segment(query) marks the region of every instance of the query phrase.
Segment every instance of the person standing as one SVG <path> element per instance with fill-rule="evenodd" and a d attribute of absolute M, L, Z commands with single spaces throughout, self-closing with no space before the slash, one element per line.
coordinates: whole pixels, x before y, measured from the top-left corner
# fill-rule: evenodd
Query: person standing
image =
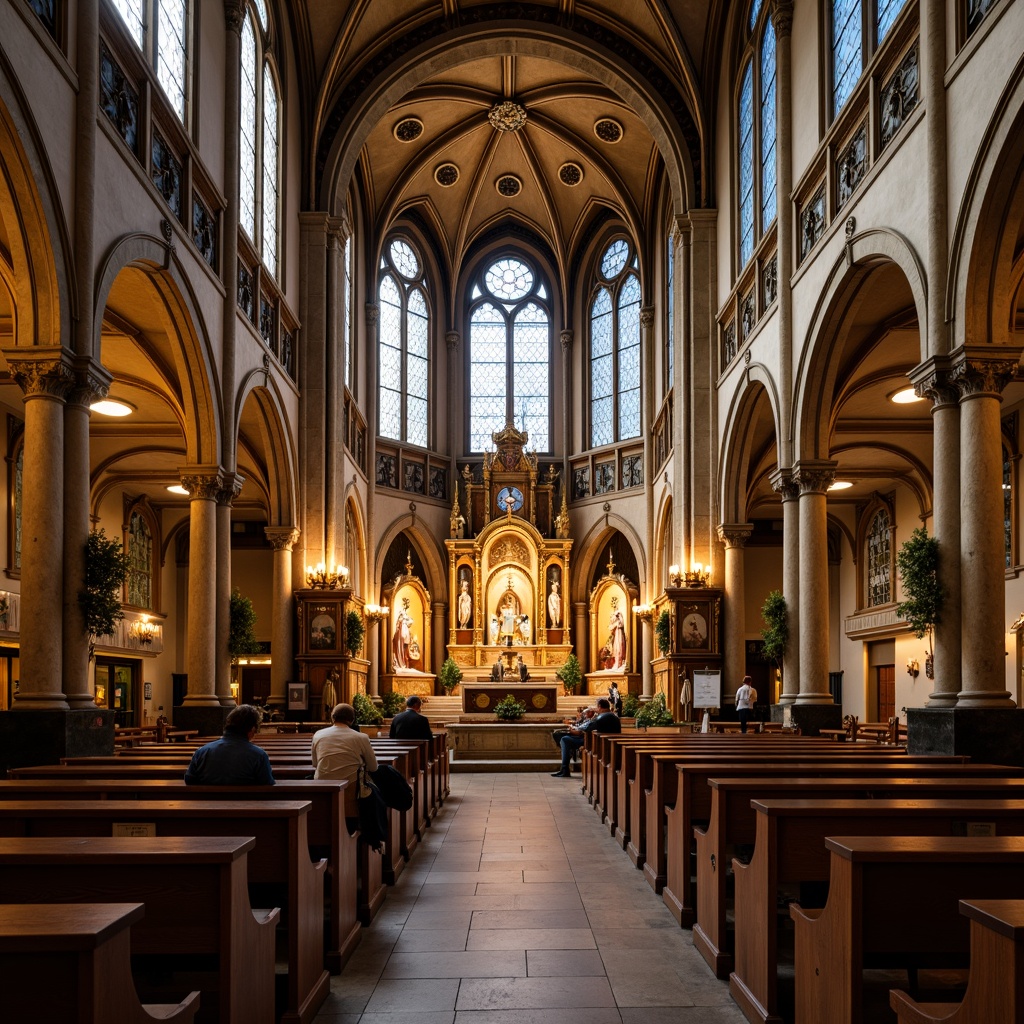
<path fill-rule="evenodd" d="M 406 700 L 406 710 L 393 718 L 390 726 L 389 739 L 401 739 L 432 740 L 432 732 L 428 718 L 420 713 L 421 703 L 421 698 L 415 694 L 409 696 Z"/>
<path fill-rule="evenodd" d="M 354 728 L 355 712 L 351 704 L 339 703 L 333 707 L 331 714 L 332 724 L 314 733 L 311 743 L 311 758 L 314 769 L 314 779 L 341 780 L 348 782 L 344 795 L 346 819 L 357 818 L 357 777 L 360 767 L 372 773 L 379 767 L 369 737 Z"/>
<path fill-rule="evenodd" d="M 751 684 L 751 677 L 747 674 L 743 679 L 742 683 L 735 696 L 736 706 L 741 727 L 741 733 L 747 733 L 747 725 L 752 717 L 757 695 L 756 691 Z"/>
<path fill-rule="evenodd" d="M 196 750 L 184 775 L 185 785 L 274 785 L 275 781 L 266 750 L 252 742 L 259 729 L 261 713 L 255 706 L 244 704 L 232 709 L 225 720 L 222 737 L 203 746 Z"/>

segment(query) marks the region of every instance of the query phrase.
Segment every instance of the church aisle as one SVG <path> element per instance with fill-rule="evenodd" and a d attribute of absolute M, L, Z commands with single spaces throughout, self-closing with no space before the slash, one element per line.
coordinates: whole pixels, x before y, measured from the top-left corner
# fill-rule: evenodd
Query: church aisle
<path fill-rule="evenodd" d="M 742 1024 L 743 1018 L 729 996 L 726 984 L 715 979 L 693 946 L 689 930 L 681 929 L 605 830 L 580 792 L 579 782 L 532 774 L 453 774 L 449 798 L 348 965 L 331 983 L 331 993 L 315 1020 L 317 1024 L 644 1024 Z"/>

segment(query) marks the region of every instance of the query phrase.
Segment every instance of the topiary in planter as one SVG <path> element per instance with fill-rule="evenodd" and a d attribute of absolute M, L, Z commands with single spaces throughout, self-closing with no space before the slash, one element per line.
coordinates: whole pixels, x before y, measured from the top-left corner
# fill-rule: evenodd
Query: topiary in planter
<path fill-rule="evenodd" d="M 357 692 L 353 697 L 352 703 L 355 713 L 355 724 L 360 725 L 372 725 L 381 723 L 384 719 L 382 714 L 365 694 Z"/>
<path fill-rule="evenodd" d="M 763 640 L 762 657 L 780 668 L 788 641 L 788 615 L 786 602 L 781 592 L 773 589 L 768 595 L 762 607 L 762 616 L 766 627 L 760 632 Z"/>
<path fill-rule="evenodd" d="M 635 723 L 638 728 L 643 728 L 672 725 L 674 721 L 672 715 L 667 708 L 665 696 L 663 693 L 657 693 L 648 701 L 641 705 L 635 716 Z"/>
<path fill-rule="evenodd" d="M 346 647 L 351 657 L 355 657 L 361 649 L 365 630 L 362 617 L 355 609 L 348 611 L 346 618 Z"/>
<path fill-rule="evenodd" d="M 669 609 L 664 609 L 658 617 L 655 627 L 655 635 L 658 648 L 660 654 L 664 655 L 669 652 L 671 644 L 671 615 Z"/>
<path fill-rule="evenodd" d="M 384 717 L 390 718 L 405 710 L 406 695 L 394 691 L 390 691 L 382 696 L 382 702 Z"/>
<path fill-rule="evenodd" d="M 513 695 L 508 694 L 494 708 L 495 713 L 500 720 L 505 721 L 517 721 L 525 715 L 526 711 L 526 704 L 517 700 Z"/>
<path fill-rule="evenodd" d="M 106 537 L 103 528 L 90 532 L 85 551 L 85 572 L 84 589 L 78 596 L 86 631 L 89 636 L 89 656 L 92 657 L 96 638 L 113 633 L 117 623 L 124 618 L 120 597 L 130 566 L 127 554 L 123 550 L 120 542 Z"/>
<path fill-rule="evenodd" d="M 897 554 L 897 564 L 902 590 L 906 600 L 896 605 L 896 613 L 906 620 L 917 638 L 928 637 L 926 652 L 926 667 L 932 657 L 933 626 L 938 623 L 944 597 L 944 591 L 938 579 L 939 540 L 928 536 L 926 529 L 916 528 L 910 538 L 902 544 Z"/>
<path fill-rule="evenodd" d="M 445 694 L 450 696 L 461 680 L 463 673 L 452 657 L 448 657 L 442 665 L 439 675 L 439 679 L 442 689 Z"/>
<path fill-rule="evenodd" d="M 564 664 L 556 673 L 556 677 L 562 681 L 565 693 L 570 695 L 576 693 L 582 681 L 582 672 L 580 664 L 574 653 L 570 653 Z"/>
<path fill-rule="evenodd" d="M 633 693 L 628 693 L 623 697 L 622 718 L 635 718 L 642 705 L 638 695 Z"/>

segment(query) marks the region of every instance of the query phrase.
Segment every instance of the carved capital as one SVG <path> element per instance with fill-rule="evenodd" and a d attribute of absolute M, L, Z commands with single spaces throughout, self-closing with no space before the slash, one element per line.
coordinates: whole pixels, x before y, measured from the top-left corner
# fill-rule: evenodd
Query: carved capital
<path fill-rule="evenodd" d="M 952 378 L 948 357 L 932 357 L 916 367 L 908 374 L 917 396 L 930 400 L 935 408 L 958 404 L 959 390 Z"/>
<path fill-rule="evenodd" d="M 774 491 L 779 494 L 783 503 L 799 499 L 800 486 L 794 481 L 790 470 L 777 469 L 770 477 L 770 482 Z"/>
<path fill-rule="evenodd" d="M 61 401 L 65 401 L 75 384 L 75 376 L 71 367 L 62 356 L 44 359 L 24 359 L 8 356 L 8 366 L 12 376 L 26 397 L 46 397 Z"/>
<path fill-rule="evenodd" d="M 655 310 L 653 306 L 645 306 L 640 309 L 640 322 L 642 330 L 648 331 L 654 326 Z"/>
<path fill-rule="evenodd" d="M 219 500 L 223 487 L 224 475 L 220 467 L 202 466 L 190 466 L 180 468 L 180 477 L 182 486 L 188 491 L 191 500 Z"/>
<path fill-rule="evenodd" d="M 739 524 L 718 524 L 717 533 L 720 540 L 725 544 L 726 548 L 743 548 L 753 531 L 753 523 L 741 523 Z"/>
<path fill-rule="evenodd" d="M 220 485 L 216 497 L 218 504 L 230 506 L 241 491 L 245 478 L 239 474 L 231 473 L 222 473 L 220 476 Z"/>
<path fill-rule="evenodd" d="M 244 0 L 224 0 L 224 4 L 226 24 L 228 30 L 240 35 L 245 14 L 246 6 Z"/>
<path fill-rule="evenodd" d="M 280 550 L 291 551 L 300 536 L 300 531 L 294 527 L 286 526 L 273 527 L 267 526 L 264 531 L 271 548 L 276 551 Z"/>
<path fill-rule="evenodd" d="M 446 332 L 445 338 L 448 351 L 453 352 L 458 349 L 461 337 L 459 332 L 454 330 Z"/>
<path fill-rule="evenodd" d="M 1019 353 L 1001 346 L 997 348 L 963 347 L 953 354 L 951 362 L 950 379 L 958 391 L 961 401 L 981 397 L 999 397 L 1006 386 L 1015 377 L 1019 364 Z"/>
<path fill-rule="evenodd" d="M 570 329 L 560 331 L 560 342 L 563 354 L 567 356 L 571 353 L 573 342 L 573 336 L 574 332 Z"/>
<path fill-rule="evenodd" d="M 75 378 L 66 398 L 68 404 L 87 407 L 94 402 L 107 397 L 113 376 L 99 363 L 91 359 L 76 359 L 74 370 Z"/>
<path fill-rule="evenodd" d="M 379 322 L 380 311 L 378 305 L 373 303 L 367 303 L 365 307 L 366 326 L 371 329 L 376 329 Z"/>
<path fill-rule="evenodd" d="M 793 19 L 793 0 L 773 0 L 770 13 L 774 29 L 777 37 L 786 36 L 791 34 Z"/>
<path fill-rule="evenodd" d="M 825 493 L 834 481 L 837 463 L 829 460 L 800 460 L 793 468 L 792 476 L 793 482 L 799 486 L 801 496 L 806 494 Z"/>

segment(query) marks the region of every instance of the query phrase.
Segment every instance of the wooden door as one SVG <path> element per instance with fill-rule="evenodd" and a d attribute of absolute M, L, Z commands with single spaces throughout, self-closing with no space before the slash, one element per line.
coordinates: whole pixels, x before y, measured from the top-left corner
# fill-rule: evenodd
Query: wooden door
<path fill-rule="evenodd" d="M 895 716 L 895 666 L 891 665 L 877 666 L 877 676 L 878 712 L 876 720 L 883 723 Z"/>

